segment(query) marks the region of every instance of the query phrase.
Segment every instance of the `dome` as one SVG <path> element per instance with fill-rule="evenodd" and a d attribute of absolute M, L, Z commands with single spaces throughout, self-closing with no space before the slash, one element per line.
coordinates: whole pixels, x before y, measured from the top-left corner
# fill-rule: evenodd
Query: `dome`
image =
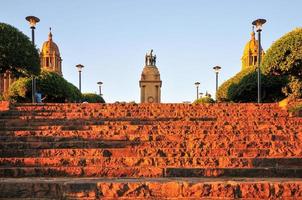
<path fill-rule="evenodd" d="M 58 48 L 57 44 L 53 42 L 52 37 L 52 33 L 50 32 L 49 34 L 48 41 L 44 42 L 42 46 L 42 54 L 46 55 L 47 54 L 53 54 L 53 53 L 58 56 L 60 56 L 59 48 Z"/>
<path fill-rule="evenodd" d="M 251 38 L 249 42 L 247 42 L 247 44 L 245 46 L 243 54 L 243 57 L 248 56 L 249 56 L 250 52 L 251 54 L 255 54 L 256 55 L 258 51 L 258 40 L 255 39 L 255 35 L 254 30 L 251 34 Z"/>
<path fill-rule="evenodd" d="M 152 81 L 156 80 L 160 80 L 160 74 L 158 68 L 154 66 L 145 66 L 142 73 L 141 78 L 141 80 L 152 80 Z"/>

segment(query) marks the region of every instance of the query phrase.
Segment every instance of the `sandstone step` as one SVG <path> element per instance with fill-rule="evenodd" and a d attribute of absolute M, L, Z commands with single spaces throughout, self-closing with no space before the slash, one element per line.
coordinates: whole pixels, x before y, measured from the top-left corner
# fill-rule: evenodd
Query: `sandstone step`
<path fill-rule="evenodd" d="M 132 200 L 159 199 L 172 200 L 197 200 L 222 199 L 226 200 L 237 199 L 247 200 L 258 199 L 275 199 L 298 200 L 302 198 L 302 180 L 297 178 L 293 179 L 281 178 L 192 178 L 123 178 L 116 179 L 104 178 L 20 178 L 16 179 L 12 178 L 0 178 L 0 198 L 23 199 L 64 199 L 69 200 L 92 199 L 96 200 L 100 199 L 111 200 L 115 199 Z"/>
<path fill-rule="evenodd" d="M 73 167 L 80 166 L 85 166 L 114 167 L 118 166 L 131 167 L 153 166 L 160 167 L 181 167 L 192 168 L 196 167 L 207 168 L 254 168 L 266 168 L 264 167 L 273 168 L 295 168 L 302 167 L 302 158 L 241 158 L 219 157 L 215 158 L 211 157 L 190 157 L 192 158 L 184 157 L 119 157 L 71 157 L 73 158 L 68 157 L 52 158 L 39 157 L 37 158 L 0 158 L 0 167 L 52 167 L 69 166 Z"/>
<path fill-rule="evenodd" d="M 293 149 L 292 147 L 286 147 L 273 149 L 269 148 L 260 149 L 258 148 L 231 148 L 227 149 L 223 148 L 214 148 L 216 149 L 208 148 L 174 148 L 176 147 L 168 148 L 162 148 L 156 147 L 152 148 L 148 147 L 131 147 L 127 148 L 89 148 L 71 149 L 73 148 L 61 149 L 7 149 L 0 150 L 0 154 L 2 158 L 23 157 L 53 157 L 84 156 L 88 156 L 121 157 L 121 156 L 130 157 L 230 157 L 247 158 L 264 157 L 268 158 L 275 157 L 302 157 L 302 149 L 300 148 Z"/>
<path fill-rule="evenodd" d="M 291 141 L 246 141 L 232 141 L 232 140 L 223 138 L 219 140 L 201 139 L 178 141 L 176 139 L 171 141 L 163 139 L 157 140 L 145 141 L 137 140 L 139 141 L 118 140 L 116 141 L 112 140 L 82 139 L 76 139 L 78 140 L 64 141 L 28 141 L 0 142 L 0 150 L 7 150 L 36 149 L 34 150 L 43 149 L 64 149 L 93 148 L 91 149 L 100 148 L 124 148 L 128 147 L 139 148 L 150 148 L 154 149 L 159 148 L 177 148 L 198 149 L 202 152 L 207 152 L 211 150 L 217 150 L 217 152 L 230 152 L 230 154 L 234 153 L 234 149 L 238 151 L 238 155 L 243 154 L 253 154 L 260 151 L 254 151 L 259 149 L 261 150 L 270 149 L 272 153 L 274 151 L 287 150 L 293 152 L 301 152 L 302 146 L 302 142 L 293 140 Z"/>
<path fill-rule="evenodd" d="M 165 177 L 259 177 L 259 178 L 263 177 L 296 178 L 302 178 L 302 169 L 301 167 L 297 168 L 270 168 L 266 167 L 268 168 L 166 168 L 165 171 Z"/>
<path fill-rule="evenodd" d="M 62 166 L 58 167 L 0 167 L 0 177 L 11 177 L 15 178 L 20 177 L 161 177 L 165 174 L 163 168 L 150 166 L 146 167 L 125 167 L 121 166 L 111 167 L 91 166 L 67 167 Z"/>
<path fill-rule="evenodd" d="M 132 141 L 126 141 L 128 140 L 120 141 L 122 140 L 117 141 L 111 140 L 113 141 L 106 141 L 102 140 L 100 141 L 94 140 L 76 139 L 78 140 L 68 141 L 60 141 L 50 142 L 46 141 L 46 142 L 42 141 L 26 142 L 19 141 L 13 142 L 1 142 L 0 145 L 0 150 L 5 150 L 14 149 L 12 150 L 19 149 L 36 149 L 34 150 L 43 149 L 63 149 L 70 148 L 68 149 L 87 148 L 124 148 L 128 146 L 135 146 L 139 144 L 138 142 Z"/>
<path fill-rule="evenodd" d="M 0 131 L 0 142 L 11 141 L 64 141 L 69 139 L 72 140 L 75 138 L 84 139 L 123 140 L 134 140 L 149 141 L 153 140 L 157 141 L 164 140 L 187 140 L 191 141 L 196 139 L 201 140 L 210 140 L 214 141 L 224 139 L 229 141 L 248 142 L 284 141 L 302 141 L 302 131 L 297 130 L 293 131 L 289 131 L 284 134 L 284 131 L 261 131 L 253 132 L 245 131 L 243 135 L 236 131 L 218 130 L 189 130 L 184 128 L 177 131 L 171 131 L 162 127 L 128 127 L 130 126 L 124 127 L 123 126 L 117 129 L 111 129 L 108 127 L 102 127 L 102 129 L 96 130 L 28 130 L 6 131 Z"/>

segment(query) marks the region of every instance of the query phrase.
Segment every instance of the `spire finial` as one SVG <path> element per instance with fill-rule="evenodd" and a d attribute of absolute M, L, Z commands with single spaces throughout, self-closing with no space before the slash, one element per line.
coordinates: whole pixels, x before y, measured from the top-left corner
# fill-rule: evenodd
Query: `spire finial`
<path fill-rule="evenodd" d="M 52 39 L 51 27 L 49 27 L 49 33 L 48 37 L 49 35 L 49 40 L 53 40 Z"/>
<path fill-rule="evenodd" d="M 254 26 L 252 26 L 251 38 L 254 39 L 255 37 Z"/>

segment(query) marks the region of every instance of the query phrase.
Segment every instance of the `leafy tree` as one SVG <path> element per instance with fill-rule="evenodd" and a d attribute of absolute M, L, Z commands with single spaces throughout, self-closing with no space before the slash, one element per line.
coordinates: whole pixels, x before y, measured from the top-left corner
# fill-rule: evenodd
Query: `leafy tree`
<path fill-rule="evenodd" d="M 38 75 L 40 71 L 40 61 L 38 51 L 32 43 L 27 36 L 14 27 L 10 25 L 4 23 L 0 23 L 0 73 L 3 73 L 8 70 L 12 72 L 15 77 L 24 76 L 28 76 L 32 74 Z"/>
<path fill-rule="evenodd" d="M 79 90 L 74 86 L 68 82 L 62 77 L 54 72 L 44 71 L 37 77 L 37 91 L 42 94 L 42 98 L 45 98 L 43 102 L 75 102 L 81 100 L 81 94 Z M 9 99 L 13 101 L 22 102 L 31 102 L 31 78 L 20 78 L 12 84 L 10 88 L 9 95 Z"/>
<path fill-rule="evenodd" d="M 263 73 L 269 76 L 286 76 L 289 81 L 288 85 L 283 88 L 283 92 L 288 96 L 298 97 L 302 97 L 302 28 L 298 28 L 286 34 L 276 41 L 272 45 L 268 50 L 263 60 L 262 69 Z"/>
<path fill-rule="evenodd" d="M 99 95 L 92 93 L 83 93 L 82 96 L 82 101 L 85 101 L 89 103 L 105 103 L 104 99 Z"/>

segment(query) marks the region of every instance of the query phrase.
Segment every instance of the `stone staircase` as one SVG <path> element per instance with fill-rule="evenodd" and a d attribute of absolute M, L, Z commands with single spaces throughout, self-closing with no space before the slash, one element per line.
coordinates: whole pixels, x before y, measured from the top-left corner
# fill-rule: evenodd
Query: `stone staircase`
<path fill-rule="evenodd" d="M 302 199 L 302 118 L 289 116 L 288 112 L 280 109 L 277 104 L 216 104 L 202 105 L 180 104 L 15 104 L 8 110 L 0 112 L 0 199 L 143 199 Z"/>

